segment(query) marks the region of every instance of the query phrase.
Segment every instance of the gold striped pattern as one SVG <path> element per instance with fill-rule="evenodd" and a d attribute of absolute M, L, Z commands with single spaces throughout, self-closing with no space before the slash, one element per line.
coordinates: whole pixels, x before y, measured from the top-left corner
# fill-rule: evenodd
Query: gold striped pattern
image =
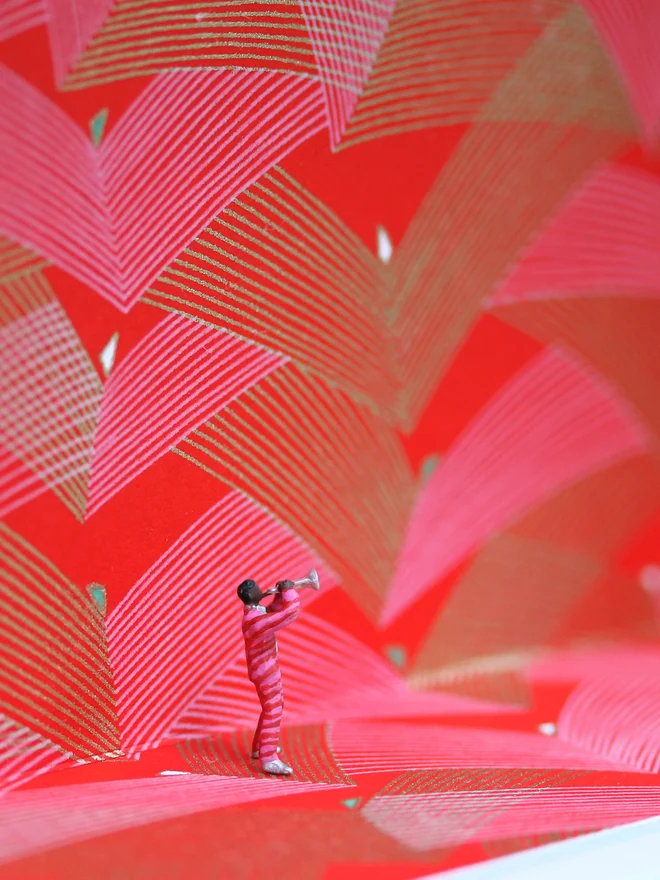
<path fill-rule="evenodd" d="M 96 422 L 103 388 L 100 378 L 75 330 L 42 273 L 33 272 L 6 283 L 0 290 L 0 338 L 7 365 L 0 375 L 0 407 L 5 418 L 0 428 L 0 443 L 39 477 L 62 501 L 79 520 L 83 517 Z"/>
<path fill-rule="evenodd" d="M 486 770 L 463 770 L 408 772 L 389 783 L 365 804 L 360 814 L 384 833 L 395 837 L 417 852 L 429 852 L 453 845 L 458 846 L 487 835 L 486 829 L 504 811 L 515 808 L 553 788 L 559 788 L 585 775 L 584 771 L 533 769 L 504 770 L 495 768 Z"/>
<path fill-rule="evenodd" d="M 583 124 L 591 129 L 620 132 L 629 137 L 635 137 L 636 123 L 617 73 L 586 13 L 575 4 L 548 26 L 526 54 L 521 57 L 508 77 L 504 80 L 476 118 L 485 121 L 552 122 L 563 125 Z"/>
<path fill-rule="evenodd" d="M 108 17 L 73 68 L 63 86 L 65 90 L 83 89 L 138 76 L 150 76 L 169 70 L 187 68 L 245 68 L 272 70 L 318 78 L 319 74 L 301 8 L 296 0 L 228 0 L 224 2 L 172 2 L 146 4 L 140 0 L 117 0 Z"/>
<path fill-rule="evenodd" d="M 371 139 L 424 128 L 469 123 L 483 116 L 528 121 L 581 121 L 618 130 L 622 122 L 629 131 L 632 124 L 614 68 L 583 11 L 566 0 L 485 2 L 478 0 L 461 3 L 443 0 L 430 4 L 424 0 L 404 0 L 398 3 L 367 83 L 346 130 L 340 149 Z M 520 99 L 518 82 L 525 84 L 526 99 Z M 492 97 L 497 97 L 494 106 L 489 106 Z M 499 84 L 505 88 L 497 95 Z"/>
<path fill-rule="evenodd" d="M 343 394 L 310 377 L 291 362 L 271 374 L 180 443 L 175 451 L 260 503 L 283 521 L 338 572 L 344 588 L 366 612 L 375 618 L 389 582 L 415 491 L 415 480 L 397 434 L 367 410 L 359 407 Z"/>
<path fill-rule="evenodd" d="M 89 598 L 69 581 L 50 561 L 4 524 L 0 524 L 0 585 L 3 605 L 0 674 L 2 681 L 0 692 L 0 709 L 9 716 L 49 740 L 56 746 L 82 758 L 100 755 L 117 750 L 120 746 L 114 704 L 114 694 L 103 631 L 103 619 Z"/>
<path fill-rule="evenodd" d="M 430 191 L 402 241 L 396 260 L 396 324 L 400 342 L 402 397 L 399 404 L 400 418 L 410 425 L 416 423 L 457 350 L 482 309 L 483 302 L 528 241 L 593 165 L 610 154 L 622 141 L 617 135 L 541 123 L 478 123 L 464 137 Z"/>
<path fill-rule="evenodd" d="M 338 144 L 364 85 L 368 78 L 374 61 L 388 27 L 396 0 L 334 0 L 330 3 L 319 0 L 300 0 L 312 43 L 320 74 L 324 84 L 324 92 L 331 149 L 335 149 Z"/>
<path fill-rule="evenodd" d="M 212 738 L 190 739 L 177 743 L 177 750 L 194 773 L 238 777 L 270 778 L 260 770 L 258 762 L 251 759 L 252 731 L 241 730 Z M 353 785 L 352 781 L 342 770 L 334 759 L 326 735 L 325 727 L 317 725 L 283 727 L 281 742 L 281 759 L 292 767 L 297 781 L 319 783 Z"/>
<path fill-rule="evenodd" d="M 386 784 L 374 797 L 381 797 L 403 795 L 428 794 L 453 791 L 478 792 L 523 789 L 556 786 L 572 781 L 587 775 L 590 771 L 543 769 L 494 769 L 455 769 L 407 771 Z"/>
<path fill-rule="evenodd" d="M 142 300 L 146 303 L 233 331 L 252 342 L 264 344 L 295 359 L 303 367 L 358 398 L 388 407 L 393 394 L 392 381 L 387 372 L 385 317 L 380 307 L 382 291 L 387 288 L 386 269 L 339 219 L 282 169 L 276 167 L 237 199 L 161 275 Z"/>
<path fill-rule="evenodd" d="M 176 750 L 193 772 L 199 774 L 239 777 L 250 777 L 267 776 L 260 773 L 257 764 L 251 760 L 251 733 L 246 730 L 237 730 L 225 735 L 184 740 L 176 743 Z"/>
<path fill-rule="evenodd" d="M 637 457 L 618 463 L 579 481 L 530 511 L 509 529 L 510 534 L 529 540 L 543 541 L 570 552 L 588 555 L 605 560 L 612 558 L 621 546 L 628 542 L 655 512 L 660 494 L 660 472 L 649 457 Z"/>
<path fill-rule="evenodd" d="M 503 535 L 494 538 L 455 587 L 442 613 L 426 636 L 415 661 L 410 684 L 485 699 L 526 704 L 530 695 L 519 671 L 539 646 L 551 644 L 557 638 L 610 634 L 613 616 L 598 605 L 616 609 L 621 632 L 639 627 L 644 618 L 647 597 L 618 573 L 604 580 L 601 571 L 655 511 L 660 490 L 660 474 L 652 461 L 645 456 L 616 464 L 573 485 L 525 515 Z"/>
<path fill-rule="evenodd" d="M 414 425 L 492 290 L 505 275 L 522 250 L 590 170 L 620 147 L 632 131 L 632 122 L 613 74 L 603 82 L 603 54 L 582 14 L 570 9 L 530 50 L 502 82 L 443 169 L 407 231 L 394 262 L 396 295 L 393 319 L 397 332 L 401 362 L 399 416 L 404 425 Z M 576 61 L 571 69 L 566 53 Z"/>
<path fill-rule="evenodd" d="M 48 262 L 17 243 L 5 238 L 0 237 L 0 286 L 17 280 L 25 275 L 35 272 L 48 266 Z"/>
<path fill-rule="evenodd" d="M 431 690 L 454 695 L 503 704 L 508 707 L 515 706 L 531 709 L 533 702 L 532 689 L 522 670 L 522 654 L 506 654 L 495 657 L 478 658 L 474 663 L 462 664 L 431 671 L 427 676 L 422 672 L 412 676 L 410 684 L 423 690 Z M 507 668 L 507 660 L 510 664 L 515 659 L 514 668 Z"/>
<path fill-rule="evenodd" d="M 626 297 L 597 296 L 540 301 L 500 307 L 493 311 L 496 316 L 545 343 L 560 342 L 575 350 L 623 392 L 624 396 L 660 441 L 660 409 L 657 404 L 660 394 L 660 347 L 655 329 L 660 319 L 660 302 Z"/>
<path fill-rule="evenodd" d="M 587 774 L 582 771 L 514 769 L 504 770 L 496 768 L 485 770 L 414 771 L 403 774 L 388 784 L 367 802 L 360 814 L 382 832 L 398 839 L 416 852 L 438 853 L 488 835 L 485 829 L 505 811 L 516 807 L 543 794 L 546 789 L 559 788 Z"/>
<path fill-rule="evenodd" d="M 22 267 L 26 267 L 27 259 L 27 252 L 18 253 L 12 249 L 13 254 L 8 251 L 8 256 L 14 256 L 10 266 L 18 270 L 13 280 L 3 278 L 2 283 L 3 290 L 0 299 L 0 327 L 5 327 L 39 309 L 56 301 L 55 295 L 43 274 L 39 272 L 35 274 L 35 278 L 21 277 L 32 275 L 32 270 L 21 271 Z"/>
<path fill-rule="evenodd" d="M 274 170 L 223 213 L 152 286 L 143 301 L 225 328 L 289 354 L 296 362 L 408 430 L 414 428 L 439 381 L 482 310 L 483 304 L 530 241 L 595 164 L 607 158 L 625 142 L 632 123 L 620 90 L 582 13 L 571 10 L 529 50 L 495 91 L 438 176 L 388 266 L 380 264 L 336 217 L 280 169 Z"/>
<path fill-rule="evenodd" d="M 548 643 L 576 601 L 594 581 L 600 572 L 600 566 L 592 560 L 542 541 L 527 539 L 505 533 L 490 541 L 455 587 L 444 609 L 427 635 L 414 664 L 415 672 L 439 669 L 478 657 L 486 657 L 540 646 Z"/>
<path fill-rule="evenodd" d="M 387 29 L 390 4 L 385 0 L 336 0 L 332 4 L 318 0 L 301 0 L 301 4 L 314 47 L 320 75 L 324 82 L 340 90 L 359 95 L 370 70 L 375 52 L 378 48 L 382 34 Z M 329 112 L 336 120 L 341 114 L 341 107 L 336 107 Z M 328 103 L 334 103 L 333 95 L 328 94 Z"/>
<path fill-rule="evenodd" d="M 47 772 L 62 763 L 70 761 L 73 757 L 71 753 L 56 746 L 51 742 L 23 725 L 4 715 L 0 715 L 0 791 L 4 792 L 10 789 L 21 785 L 30 779 Z"/>
<path fill-rule="evenodd" d="M 640 572 L 623 572 L 613 567 L 579 600 L 563 624 L 558 641 L 562 644 L 616 641 L 630 642 L 636 639 L 644 641 L 656 640 L 660 634 L 660 627 L 655 607 L 655 596 L 645 590 L 640 582 Z"/>

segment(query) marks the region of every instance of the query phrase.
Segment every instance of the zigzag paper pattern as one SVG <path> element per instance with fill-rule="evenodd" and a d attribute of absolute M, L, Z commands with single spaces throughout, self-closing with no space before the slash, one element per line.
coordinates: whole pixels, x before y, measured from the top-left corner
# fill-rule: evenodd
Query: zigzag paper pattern
<path fill-rule="evenodd" d="M 4 167 L 32 182 L 29 191 L 4 176 L 1 230 L 38 251 L 102 294 L 120 309 L 128 310 L 154 276 L 228 202 L 261 173 L 322 127 L 322 106 L 317 88 L 303 80 L 255 71 L 177 72 L 153 79 L 97 151 L 73 122 L 36 90 L 6 68 L 0 71 L 0 92 L 5 109 L 1 159 Z M 51 216 L 62 203 L 68 206 L 67 227 L 53 237 Z M 193 125 L 196 131 L 186 166 L 180 163 L 177 148 Z M 63 163 L 54 166 L 49 157 L 51 139 L 63 150 Z M 21 123 L 21 108 L 26 102 L 34 107 L 29 131 Z M 172 211 L 170 223 L 163 224 L 163 209 Z M 229 112 L 227 102 L 233 102 L 233 112 Z"/>
<path fill-rule="evenodd" d="M 0 568 L 0 877 L 188 876 L 223 876 L 329 878 L 349 875 L 417 878 L 657 814 L 657 676 L 660 653 L 659 263 L 660 8 L 654 0 L 276 0 L 7 0 L 0 11 Z M 285 702 L 281 747 L 294 779 L 269 779 L 249 755 L 259 704 L 247 674 L 236 586 L 250 576 L 265 587 L 313 568 L 319 572 L 321 593 L 304 592 L 300 616 L 278 639 Z"/>

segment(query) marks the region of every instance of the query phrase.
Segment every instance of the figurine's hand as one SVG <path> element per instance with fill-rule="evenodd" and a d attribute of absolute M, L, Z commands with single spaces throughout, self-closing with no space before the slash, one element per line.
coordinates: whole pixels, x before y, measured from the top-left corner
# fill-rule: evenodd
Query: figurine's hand
<path fill-rule="evenodd" d="M 293 587 L 293 581 L 289 580 L 285 580 L 277 582 L 276 587 L 280 593 L 284 591 Z"/>

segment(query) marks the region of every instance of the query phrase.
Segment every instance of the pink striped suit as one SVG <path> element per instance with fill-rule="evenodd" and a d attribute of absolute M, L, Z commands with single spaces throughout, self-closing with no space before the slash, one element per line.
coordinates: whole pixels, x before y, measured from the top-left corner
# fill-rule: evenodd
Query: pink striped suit
<path fill-rule="evenodd" d="M 299 613 L 300 599 L 295 589 L 287 589 L 277 594 L 269 608 L 245 606 L 242 627 L 245 643 L 249 678 L 255 685 L 262 709 L 253 742 L 253 752 L 259 751 L 260 764 L 276 759 L 283 708 L 283 693 L 280 670 L 277 662 L 278 650 L 276 632 L 292 623 Z"/>

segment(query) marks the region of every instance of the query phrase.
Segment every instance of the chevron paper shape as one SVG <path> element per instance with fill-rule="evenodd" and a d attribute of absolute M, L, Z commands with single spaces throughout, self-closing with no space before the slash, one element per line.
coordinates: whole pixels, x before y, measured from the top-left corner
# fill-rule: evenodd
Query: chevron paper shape
<path fill-rule="evenodd" d="M 68 787 L 16 793 L 3 803 L 0 815 L 0 863 L 117 832 L 130 828 L 211 811 L 230 806 L 253 803 L 272 798 L 325 790 L 330 786 L 321 783 L 295 782 L 285 787 L 274 784 L 272 779 L 244 779 L 187 775 L 174 777 L 119 780 Z M 347 786 L 335 785 L 343 790 Z"/>
<path fill-rule="evenodd" d="M 366 715 L 377 718 L 466 715 L 486 716 L 500 712 L 500 707 L 488 702 L 440 693 L 421 693 L 409 688 L 404 678 L 374 651 L 342 630 L 311 613 L 306 613 L 291 630 L 277 636 L 281 647 L 279 662 L 286 685 L 287 719 L 292 724 L 311 724 Z M 201 736 L 213 732 L 253 726 L 257 706 L 254 688 L 248 678 L 244 658 L 243 654 L 199 695 L 177 722 L 171 733 L 177 737 Z"/>
<path fill-rule="evenodd" d="M 635 108 L 640 121 L 641 133 L 648 147 L 654 150 L 660 137 L 660 10 L 655 0 L 632 0 L 622 5 L 614 0 L 579 0 L 592 19 L 603 41 L 610 51 L 617 68 L 625 84 L 631 103 Z"/>
<path fill-rule="evenodd" d="M 454 568 L 490 534 L 506 526 L 534 506 L 566 486 L 606 466 L 644 452 L 649 448 L 648 434 L 633 413 L 608 385 L 572 356 L 550 348 L 539 355 L 505 386 L 457 441 L 422 490 L 410 522 L 398 566 L 380 619 L 384 625 L 392 622 L 435 583 Z M 553 401 L 562 401 L 558 408 Z"/>
<path fill-rule="evenodd" d="M 236 6 L 229 0 L 183 6 L 175 0 L 163 0 L 145 7 L 128 0 L 114 0 L 106 18 L 86 48 L 79 39 L 77 57 L 59 86 L 64 90 L 80 90 L 133 77 L 148 77 L 174 69 L 191 68 L 246 68 L 274 70 L 318 79 L 319 73 L 302 10 L 298 4 L 277 0 L 264 4 L 253 0 L 242 7 L 246 15 L 236 15 Z M 89 6 L 98 10 L 107 6 L 106 0 L 90 0 Z"/>
<path fill-rule="evenodd" d="M 51 52 L 56 83 L 61 87 L 70 68 L 103 22 L 115 0 L 41 0 L 47 22 Z"/>
<path fill-rule="evenodd" d="M 488 788 L 482 791 L 456 790 L 446 792 L 432 791 L 397 795 L 396 789 L 376 796 L 361 811 L 384 832 L 390 834 L 414 850 L 425 851 L 464 844 L 471 840 L 484 841 L 561 832 L 581 832 L 636 821 L 654 816 L 657 810 L 658 796 L 656 789 L 643 786 L 601 786 L 596 789 L 561 787 L 561 776 L 553 787 L 541 787 L 533 780 L 528 788 Z"/>
<path fill-rule="evenodd" d="M 130 106 L 97 150 L 83 133 L 56 105 L 6 67 L 0 67 L 0 100 L 5 108 L 0 134 L 0 164 L 11 171 L 0 178 L 0 230 L 71 273 L 123 311 L 128 311 L 151 281 L 225 205 L 284 156 L 323 127 L 323 106 L 318 84 L 291 76 L 258 71 L 181 71 L 156 77 Z M 67 205 L 67 225 L 61 228 L 53 223 L 54 211 L 60 212 L 62 203 Z M 59 162 L 52 162 L 53 138 L 62 151 Z M 31 107 L 30 118 L 25 118 L 25 106 Z"/>
<path fill-rule="evenodd" d="M 74 758 L 73 753 L 65 750 L 29 728 L 2 714 L 0 718 L 0 792 L 4 793 L 54 769 L 64 763 L 70 763 Z"/>
<path fill-rule="evenodd" d="M 660 258 L 656 244 L 655 230 L 660 222 L 660 183 L 655 176 L 630 168 L 607 164 L 592 175 L 536 238 L 506 279 L 498 286 L 489 300 L 493 307 L 560 297 L 625 297 L 660 298 Z"/>
<path fill-rule="evenodd" d="M 174 451 L 230 487 L 239 489 L 270 510 L 332 566 L 356 603 L 375 619 L 393 569 L 414 494 L 415 483 L 398 435 L 386 422 L 350 398 L 290 362 L 280 367 L 182 441 Z M 258 441 L 250 425 L 260 425 Z"/>
<path fill-rule="evenodd" d="M 395 0 L 345 0 L 332 4 L 322 3 L 315 0 L 302 0 L 301 5 L 308 28 L 324 89 L 331 143 L 334 148 L 339 143 L 370 72 L 395 6 Z"/>
<path fill-rule="evenodd" d="M 332 726 L 330 739 L 333 751 L 342 766 L 353 777 L 380 771 L 403 772 L 423 771 L 460 782 L 460 774 L 452 774 L 452 770 L 467 770 L 479 768 L 557 770 L 581 770 L 596 769 L 593 754 L 578 745 L 526 731 L 485 729 L 447 724 L 417 724 L 395 720 L 391 722 L 346 719 L 338 721 Z M 602 756 L 597 769 L 623 769 L 623 761 Z"/>
<path fill-rule="evenodd" d="M 0 329 L 0 346 L 3 367 L 0 379 L 0 404 L 4 417 L 0 429 L 0 445 L 4 448 L 2 475 L 0 486 L 0 502 L 7 511 L 40 494 L 40 484 L 54 491 L 75 516 L 81 518 L 84 508 L 95 432 L 103 388 L 99 376 L 67 315 L 44 278 L 38 272 L 0 287 L 3 298 L 2 317 L 7 321 Z"/>
<path fill-rule="evenodd" d="M 622 823 L 645 822 L 660 812 L 660 649 L 660 238 L 660 2 L 640 0 L 4 0 L 0 14 L 0 876 L 70 878 L 188 875 L 255 879 L 442 876 L 491 858 L 494 876 L 509 876 L 496 857 L 547 844 L 534 866 L 549 878 L 553 843 Z M 268 778 L 251 754 L 260 701 L 247 672 L 237 585 L 251 576 L 264 588 L 315 567 L 322 590 L 301 592 L 302 613 L 277 636 L 285 705 L 278 741 L 293 778 Z M 643 834 L 621 877 L 644 868 L 653 846 Z M 567 878 L 589 874 L 575 848 L 560 869 Z"/>
<path fill-rule="evenodd" d="M 115 683 L 123 749 L 130 754 L 156 745 L 175 727 L 180 717 L 221 671 L 235 661 L 243 646 L 236 587 L 248 576 L 264 583 L 275 583 L 283 570 L 303 573 L 315 566 L 326 589 L 337 583 L 336 576 L 298 537 L 245 495 L 233 491 L 208 511 L 149 569 L 107 617 L 107 636 Z M 183 590 L 189 598 L 184 604 L 179 600 Z"/>
<path fill-rule="evenodd" d="M 4 595 L 2 685 L 10 735 L 23 743 L 22 759 L 9 763 L 8 783 L 16 782 L 16 773 L 28 776 L 44 772 L 72 755 L 82 760 L 94 755 L 117 751 L 119 744 L 113 683 L 103 632 L 102 618 L 84 591 L 78 589 L 46 558 L 3 523 L 0 527 L 0 547 L 3 559 L 0 575 Z M 11 705 L 6 699 L 12 694 Z"/>
<path fill-rule="evenodd" d="M 104 389 L 94 447 L 94 452 L 86 515 L 91 516 L 112 497 L 196 428 L 286 361 L 281 355 L 245 342 L 228 333 L 194 323 L 176 315 L 168 315 L 152 329 L 114 370 Z"/>

